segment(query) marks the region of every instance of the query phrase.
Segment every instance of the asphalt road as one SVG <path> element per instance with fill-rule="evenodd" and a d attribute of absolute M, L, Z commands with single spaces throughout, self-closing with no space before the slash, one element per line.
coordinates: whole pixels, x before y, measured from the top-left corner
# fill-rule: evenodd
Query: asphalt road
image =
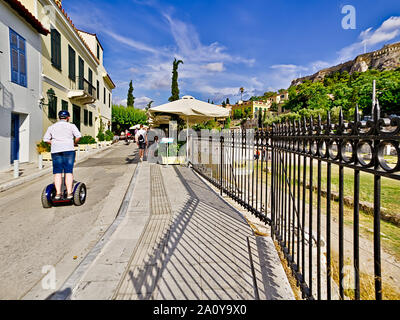
<path fill-rule="evenodd" d="M 85 205 L 81 207 L 72 206 L 47 209 L 43 209 L 41 202 L 41 192 L 46 185 L 52 182 L 52 175 L 47 175 L 20 186 L 11 189 L 0 194 L 0 299 L 13 299 L 32 298 L 45 299 L 47 294 L 42 285 L 42 280 L 45 275 L 42 271 L 44 266 L 53 266 L 56 274 L 56 284 L 58 288 L 72 272 L 87 253 L 103 235 L 116 216 L 136 166 L 136 150 L 133 144 L 127 147 L 124 143 L 120 143 L 77 165 L 75 171 L 76 180 L 84 182 L 87 186 L 88 197 Z"/>

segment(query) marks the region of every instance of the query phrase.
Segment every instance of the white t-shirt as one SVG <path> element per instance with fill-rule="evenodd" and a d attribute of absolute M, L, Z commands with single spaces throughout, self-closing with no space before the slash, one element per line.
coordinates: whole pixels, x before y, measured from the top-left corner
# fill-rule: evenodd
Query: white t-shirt
<path fill-rule="evenodd" d="M 80 138 L 81 134 L 75 124 L 72 124 L 64 120 L 60 120 L 60 121 L 54 124 L 48 128 L 46 133 L 43 139 L 46 142 L 51 142 L 51 153 L 57 153 L 61 152 L 74 151 L 74 138 Z"/>

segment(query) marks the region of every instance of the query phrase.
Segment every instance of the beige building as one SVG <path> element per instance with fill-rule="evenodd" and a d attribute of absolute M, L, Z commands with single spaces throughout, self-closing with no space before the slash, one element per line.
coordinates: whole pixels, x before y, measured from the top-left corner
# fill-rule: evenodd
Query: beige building
<path fill-rule="evenodd" d="M 250 116 L 252 118 L 256 118 L 259 113 L 260 108 L 264 114 L 264 110 L 269 111 L 270 107 L 271 107 L 271 103 L 267 101 L 244 101 L 246 102 L 239 101 L 239 103 L 234 105 L 231 105 L 231 116 L 233 119 L 238 118 L 240 118 L 239 114 L 243 115 L 247 112 Z M 239 113 L 238 115 L 238 111 L 240 111 Z"/>
<path fill-rule="evenodd" d="M 42 38 L 42 95 L 43 131 L 47 130 L 50 125 L 57 121 L 57 115 L 60 110 L 69 110 L 72 120 L 84 135 L 90 135 L 96 138 L 102 121 L 105 130 L 111 129 L 111 113 L 112 91 L 115 87 L 103 64 L 103 48 L 96 35 L 85 32 L 77 29 L 63 8 L 61 1 L 49 0 L 22 0 L 22 2 L 44 25 L 50 32 L 49 36 Z"/>

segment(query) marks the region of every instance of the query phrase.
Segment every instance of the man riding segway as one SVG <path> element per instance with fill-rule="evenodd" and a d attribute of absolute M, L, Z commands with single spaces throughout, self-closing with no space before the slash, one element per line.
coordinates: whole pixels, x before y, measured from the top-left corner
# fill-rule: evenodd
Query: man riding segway
<path fill-rule="evenodd" d="M 78 204 L 74 200 L 74 194 L 78 186 L 81 194 L 82 201 L 79 201 L 79 193 L 77 199 L 80 205 L 84 200 L 82 194 L 86 197 L 86 187 L 83 183 L 78 183 L 73 191 L 74 183 L 74 178 L 73 173 L 75 158 L 75 152 L 74 145 L 78 143 L 81 137 L 81 134 L 75 124 L 69 123 L 70 115 L 68 111 L 60 111 L 58 115 L 59 117 L 59 121 L 48 128 L 43 140 L 51 145 L 51 150 L 53 166 L 54 181 L 54 185 L 49 186 L 44 190 L 44 194 L 47 197 L 42 196 L 43 206 L 48 207 L 59 202 L 65 202 Z M 66 194 L 63 194 L 64 190 L 64 186 L 66 189 Z M 62 175 L 64 172 L 64 182 Z"/>

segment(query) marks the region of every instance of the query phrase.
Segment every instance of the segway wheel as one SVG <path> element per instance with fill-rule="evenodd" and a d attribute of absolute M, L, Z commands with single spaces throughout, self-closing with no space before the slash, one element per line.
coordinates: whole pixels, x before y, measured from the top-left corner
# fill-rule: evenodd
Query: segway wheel
<path fill-rule="evenodd" d="M 81 206 L 85 203 L 86 199 L 87 191 L 86 185 L 83 183 L 79 183 L 74 192 L 74 204 L 77 206 Z"/>
<path fill-rule="evenodd" d="M 47 188 L 45 188 L 42 193 L 41 198 L 41 200 L 43 208 L 48 209 L 46 208 L 50 208 L 52 207 L 52 203 L 50 203 L 48 199 Z"/>

